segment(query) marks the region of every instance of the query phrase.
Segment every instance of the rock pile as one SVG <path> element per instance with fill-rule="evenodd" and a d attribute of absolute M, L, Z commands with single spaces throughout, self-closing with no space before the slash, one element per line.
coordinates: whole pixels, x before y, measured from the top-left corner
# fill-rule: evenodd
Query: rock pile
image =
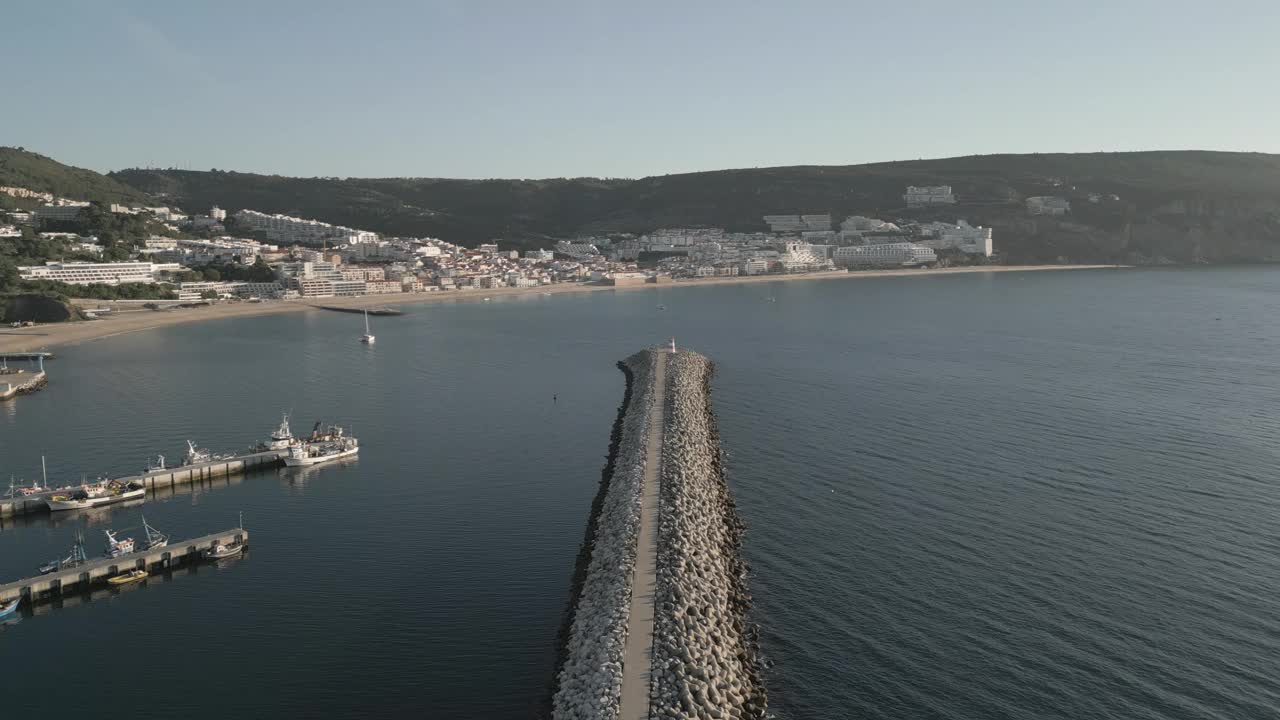
<path fill-rule="evenodd" d="M 646 350 L 624 361 L 629 374 L 628 400 L 614 452 L 606 469 L 613 467 L 596 516 L 592 521 L 595 531 L 589 542 L 589 561 L 579 589 L 552 703 L 552 717 L 558 720 L 617 718 L 621 688 L 622 668 L 640 512 L 640 491 L 643 480 L 650 409 L 656 400 L 654 389 L 655 356 Z"/>
<path fill-rule="evenodd" d="M 743 529 L 725 482 L 717 427 L 709 398 L 712 363 L 696 353 L 684 352 L 668 355 L 666 408 L 661 477 L 651 717 L 657 720 L 681 718 L 750 719 L 766 717 L 767 698 L 761 681 L 757 629 L 745 619 L 751 601 L 745 585 L 747 570 L 740 553 Z"/>

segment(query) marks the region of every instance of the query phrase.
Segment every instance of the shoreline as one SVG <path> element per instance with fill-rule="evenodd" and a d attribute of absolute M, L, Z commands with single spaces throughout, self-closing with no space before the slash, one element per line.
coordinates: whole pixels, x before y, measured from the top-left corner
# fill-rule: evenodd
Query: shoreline
<path fill-rule="evenodd" d="M 953 268 L 872 270 L 853 272 L 840 271 L 797 274 L 702 278 L 617 287 L 582 283 L 567 283 L 529 288 L 511 288 L 459 290 L 427 293 L 371 295 L 353 297 L 228 303 L 210 306 L 159 311 L 141 309 L 121 311 L 103 319 L 42 325 L 31 328 L 0 328 L 0 352 L 26 352 L 51 349 L 129 333 L 191 322 L 310 311 L 325 312 L 317 304 L 353 308 L 411 305 L 440 302 L 479 301 L 494 297 L 612 291 L 616 292 L 700 286 L 889 277 L 926 277 L 978 273 L 1113 269 L 1128 267 L 1120 265 L 1045 265 L 1011 266 L 990 265 Z M 77 304 L 108 305 L 107 301 L 88 300 Z"/>

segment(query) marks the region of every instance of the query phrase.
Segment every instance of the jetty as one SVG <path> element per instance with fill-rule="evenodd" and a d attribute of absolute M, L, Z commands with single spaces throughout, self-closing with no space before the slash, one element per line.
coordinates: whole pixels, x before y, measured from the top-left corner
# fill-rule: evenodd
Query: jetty
<path fill-rule="evenodd" d="M 79 592 L 104 583 L 110 578 L 137 569 L 149 572 L 199 560 L 205 550 L 212 549 L 215 545 L 248 544 L 250 534 L 241 527 L 189 540 L 172 542 L 166 547 L 127 554 L 112 558 L 94 559 L 76 567 L 0 585 L 0 604 L 20 597 L 26 599 L 28 603 L 63 594 L 69 591 Z"/>
<path fill-rule="evenodd" d="M 761 720 L 767 716 L 767 697 L 763 686 L 757 628 L 745 618 L 752 602 L 746 586 L 747 568 L 741 557 L 742 525 L 726 483 L 717 426 L 710 399 L 711 361 L 697 353 L 677 350 L 673 341 L 670 348 L 651 348 L 620 362 L 628 386 L 575 575 L 547 716 L 558 719 L 656 720 L 710 718 Z"/>
<path fill-rule="evenodd" d="M 37 360 L 38 368 L 35 372 L 9 367 L 7 363 L 7 358 L 0 358 L 0 400 L 7 400 L 21 394 L 27 394 L 43 388 L 47 383 L 47 375 L 43 366 L 44 356 L 40 354 L 31 355 Z"/>
<path fill-rule="evenodd" d="M 57 356 L 52 352 L 42 351 L 35 351 L 31 352 L 0 352 L 0 360 L 44 360 L 53 359 Z"/>
<path fill-rule="evenodd" d="M 399 316 L 404 314 L 404 312 L 395 308 L 385 307 L 377 307 L 369 308 L 353 307 L 330 305 L 313 305 L 314 308 L 338 312 L 361 314 L 366 313 L 372 316 Z"/>
<path fill-rule="evenodd" d="M 215 459 L 208 462 L 178 467 L 157 469 L 142 474 L 117 478 L 122 483 L 136 483 L 150 491 L 263 469 L 276 467 L 283 464 L 284 451 L 263 451 L 225 458 Z M 50 491 L 9 498 L 0 498 L 0 517 L 49 511 L 45 499 L 55 491 Z"/>

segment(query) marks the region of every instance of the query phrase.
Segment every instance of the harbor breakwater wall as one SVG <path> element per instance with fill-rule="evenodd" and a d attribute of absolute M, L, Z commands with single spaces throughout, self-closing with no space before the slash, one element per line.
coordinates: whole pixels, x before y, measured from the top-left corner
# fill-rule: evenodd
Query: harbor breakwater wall
<path fill-rule="evenodd" d="M 726 483 L 717 427 L 710 401 L 711 362 L 697 353 L 645 350 L 621 363 L 629 382 L 605 474 L 579 563 L 568 632 L 564 633 L 551 718 L 618 719 L 629 609 L 649 433 L 661 433 L 656 580 L 647 716 L 652 719 L 719 718 L 765 718 L 767 699 L 761 678 L 757 630 L 747 619 L 751 599 L 746 586 L 747 569 L 740 554 L 743 529 Z M 656 363 L 665 363 L 665 392 L 658 398 L 653 390 Z M 654 402 L 664 402 L 663 427 L 647 427 Z"/>
<path fill-rule="evenodd" d="M 578 718 L 617 718 L 621 690 L 622 666 L 640 511 L 640 496 L 645 464 L 645 450 L 650 431 L 648 420 L 653 403 L 658 402 L 654 386 L 654 359 L 650 353 L 638 353 L 620 364 L 628 380 L 627 395 L 614 431 L 615 438 L 589 528 L 589 536 L 580 555 L 578 576 L 581 580 L 573 599 L 571 626 L 563 643 L 550 716 L 559 720 Z"/>
<path fill-rule="evenodd" d="M 765 718 L 768 701 L 761 677 L 757 628 L 746 619 L 752 601 L 747 588 L 747 567 L 741 557 L 743 526 L 725 480 L 722 450 L 710 397 L 711 361 L 695 352 L 671 353 L 667 370 L 667 405 L 662 457 L 654 637 L 650 708 L 650 718 L 689 718 L 744 719 Z"/>

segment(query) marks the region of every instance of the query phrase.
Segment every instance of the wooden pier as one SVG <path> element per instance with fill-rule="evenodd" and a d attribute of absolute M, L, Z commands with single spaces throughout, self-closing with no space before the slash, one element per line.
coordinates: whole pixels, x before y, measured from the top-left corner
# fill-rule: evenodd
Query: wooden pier
<path fill-rule="evenodd" d="M 60 595 L 69 590 L 80 592 L 106 582 L 108 578 L 137 569 L 148 570 L 163 569 L 201 559 L 203 551 L 219 543 L 226 545 L 235 543 L 248 544 L 250 534 L 241 527 L 189 540 L 171 541 L 168 546 L 154 550 L 137 552 L 113 558 L 95 559 L 77 567 L 20 580 L 0 586 L 0 604 L 22 596 L 29 603 L 48 597 Z M 34 558 L 32 564 L 39 564 Z"/>
<path fill-rule="evenodd" d="M 283 451 L 265 451 L 188 466 L 164 469 L 133 476 L 117 478 L 122 483 L 136 483 L 149 490 L 164 488 L 278 466 L 282 463 Z M 0 499 L 0 518 L 36 512 L 48 512 L 48 507 L 44 499 L 52 493 L 47 492 L 12 498 Z"/>

